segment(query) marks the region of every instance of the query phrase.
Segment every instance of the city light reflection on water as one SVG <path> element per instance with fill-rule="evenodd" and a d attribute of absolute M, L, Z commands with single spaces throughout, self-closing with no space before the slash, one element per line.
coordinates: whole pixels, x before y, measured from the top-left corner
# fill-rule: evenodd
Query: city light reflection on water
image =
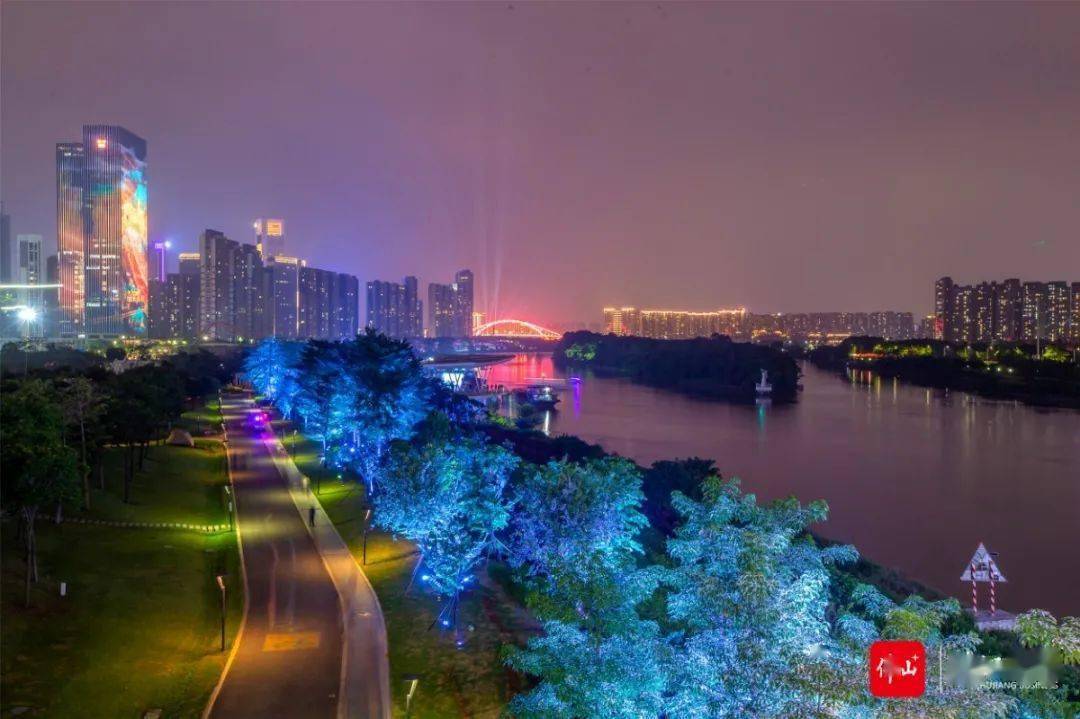
<path fill-rule="evenodd" d="M 819 529 L 828 537 L 851 542 L 871 558 L 962 598 L 968 590 L 957 578 L 980 540 L 996 551 L 1011 582 L 999 588 L 1003 608 L 1018 611 L 1037 606 L 1058 613 L 1080 613 L 1080 563 L 1069 547 L 1075 547 L 1080 493 L 1080 412 L 1040 409 L 893 382 L 889 392 L 881 392 L 881 381 L 864 370 L 844 379 L 806 365 L 799 400 L 795 405 L 747 406 L 701 400 L 575 369 L 580 385 L 559 386 L 562 401 L 543 424 L 552 435 L 571 434 L 646 465 L 660 459 L 699 457 L 713 458 L 724 476 L 740 476 L 746 489 L 766 501 L 794 494 L 804 502 L 823 497 L 830 506 L 830 521 Z M 493 370 L 493 381 L 563 377 L 546 355 L 528 355 Z"/>

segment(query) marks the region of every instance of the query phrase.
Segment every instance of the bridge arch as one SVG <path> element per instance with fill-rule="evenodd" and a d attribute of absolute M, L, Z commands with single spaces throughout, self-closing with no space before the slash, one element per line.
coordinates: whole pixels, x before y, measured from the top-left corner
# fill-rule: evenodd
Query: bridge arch
<path fill-rule="evenodd" d="M 561 338 L 561 334 L 531 322 L 515 319 L 500 319 L 485 323 L 475 328 L 473 336 L 482 337 L 509 337 L 557 340 Z"/>

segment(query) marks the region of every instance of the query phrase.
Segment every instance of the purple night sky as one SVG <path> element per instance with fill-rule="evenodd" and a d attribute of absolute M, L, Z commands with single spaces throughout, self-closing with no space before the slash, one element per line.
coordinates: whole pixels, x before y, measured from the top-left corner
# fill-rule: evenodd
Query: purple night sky
<path fill-rule="evenodd" d="M 460 266 L 477 271 L 479 308 L 548 322 L 597 321 L 604 304 L 701 309 L 742 303 L 755 311 L 930 309 L 933 278 L 1076 280 L 1080 271 L 1080 4 L 620 4 L 70 3 L 3 2 L 2 19 L 2 196 L 16 233 L 39 233 L 55 244 L 54 143 L 78 139 L 82 123 L 120 123 L 149 141 L 151 240 L 171 238 L 180 249 L 192 249 L 199 230 L 211 226 L 247 242 L 255 216 L 283 216 L 291 251 L 318 265 L 373 278 L 448 281 Z"/>

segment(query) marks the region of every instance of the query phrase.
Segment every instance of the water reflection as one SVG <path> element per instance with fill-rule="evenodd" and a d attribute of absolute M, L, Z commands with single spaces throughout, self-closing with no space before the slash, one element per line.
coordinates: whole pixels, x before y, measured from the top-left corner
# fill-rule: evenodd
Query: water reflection
<path fill-rule="evenodd" d="M 581 372 L 581 383 L 559 386 L 563 401 L 541 421 L 545 432 L 573 434 L 645 464 L 661 459 L 698 456 L 712 458 L 725 475 L 741 477 L 746 488 L 765 501 L 794 494 L 803 500 L 827 499 L 832 515 L 824 530 L 829 537 L 854 542 L 868 556 L 963 598 L 965 589 L 958 576 L 980 540 L 997 551 L 1010 582 L 1000 588 L 1002 606 L 1013 611 L 1038 606 L 1060 613 L 1080 614 L 1080 558 L 1075 551 L 1080 524 L 1080 412 L 1041 410 L 895 382 L 883 393 L 880 379 L 865 371 L 853 372 L 845 379 L 806 366 L 799 402 L 794 405 L 748 406 L 702 401 L 674 393 Z M 562 378 L 547 355 L 528 355 L 492 370 L 492 382 L 510 384 L 532 378 Z"/>

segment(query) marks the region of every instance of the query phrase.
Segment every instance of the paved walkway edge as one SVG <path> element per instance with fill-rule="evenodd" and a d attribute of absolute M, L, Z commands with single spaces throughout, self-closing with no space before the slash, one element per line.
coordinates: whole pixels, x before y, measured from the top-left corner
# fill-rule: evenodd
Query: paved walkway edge
<path fill-rule="evenodd" d="M 291 497 L 320 554 L 338 592 L 342 611 L 343 639 L 342 673 L 337 715 L 339 719 L 390 719 L 392 711 L 389 677 L 388 649 L 385 622 L 377 596 L 361 567 L 315 496 L 306 485 L 305 479 L 278 439 L 265 440 L 276 467 L 288 486 Z M 309 521 L 309 510 L 313 505 L 316 509 L 314 528 Z M 372 683 L 368 673 L 373 669 L 377 680 Z"/>
<path fill-rule="evenodd" d="M 233 524 L 237 543 L 237 550 L 239 554 L 244 594 L 243 608 L 241 621 L 236 634 L 232 641 L 231 649 L 218 681 L 213 690 L 202 714 L 202 719 L 208 719 L 224 684 L 225 680 L 238 652 L 248 617 L 249 599 L 248 581 L 241 534 L 239 517 L 234 505 L 234 520 Z M 223 445 L 225 449 L 226 471 L 231 493 L 236 498 L 236 492 L 232 476 L 232 465 L 227 432 L 225 432 Z M 221 397 L 219 393 L 219 408 L 221 401 Z"/>

